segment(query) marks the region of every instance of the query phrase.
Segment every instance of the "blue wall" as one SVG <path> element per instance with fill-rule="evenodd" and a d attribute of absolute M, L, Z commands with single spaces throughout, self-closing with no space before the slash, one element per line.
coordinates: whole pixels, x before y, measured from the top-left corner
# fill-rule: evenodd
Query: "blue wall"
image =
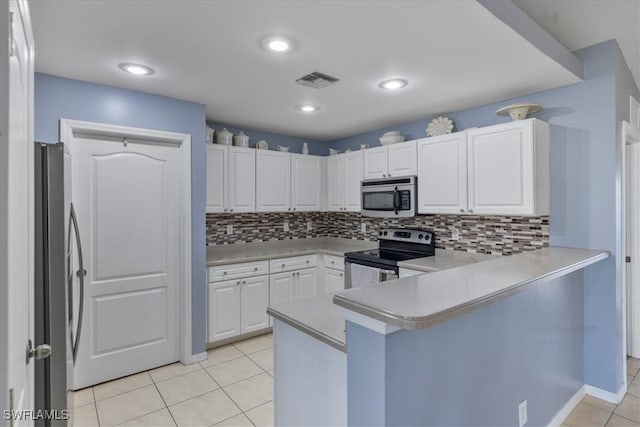
<path fill-rule="evenodd" d="M 439 325 L 424 330 L 401 330 L 386 336 L 347 322 L 348 425 L 361 426 L 518 426 L 518 403 L 527 399 L 529 426 L 547 426 L 564 405 L 583 385 L 583 271 L 577 272 L 539 284 L 528 290 Z"/>
<path fill-rule="evenodd" d="M 291 153 L 301 153 L 303 142 L 308 142 L 309 152 L 313 155 L 322 155 L 324 156 L 329 154 L 330 143 L 321 141 L 290 136 L 261 131 L 253 130 L 241 127 L 217 123 L 209 122 L 206 124 L 217 131 L 226 128 L 235 135 L 241 131 L 250 137 L 249 143 L 250 147 L 255 147 L 256 143 L 261 140 L 267 141 L 270 150 L 276 150 L 278 145 L 289 146 Z"/>
<path fill-rule="evenodd" d="M 585 383 L 616 393 L 623 384 L 622 311 L 623 286 L 616 271 L 622 263 L 619 257 L 619 210 L 617 205 L 620 165 L 620 156 L 618 132 L 619 120 L 624 116 L 628 121 L 628 92 L 638 94 L 638 89 L 629 74 L 616 41 L 612 40 L 574 52 L 584 63 L 584 82 L 458 112 L 442 113 L 454 121 L 457 131 L 476 126 L 484 126 L 510 121 L 508 117 L 496 116 L 495 111 L 502 106 L 517 102 L 538 102 L 545 108 L 534 116 L 550 123 L 551 141 L 550 164 L 551 194 L 550 221 L 550 243 L 554 245 L 608 250 L 614 256 L 587 269 L 585 276 Z M 377 137 L 389 130 L 400 130 L 410 139 L 423 138 L 430 118 L 389 127 L 332 142 L 332 147 L 343 150 L 347 148 L 357 149 L 362 142 L 373 146 L 379 145 Z"/>
<path fill-rule="evenodd" d="M 192 174 L 191 179 L 192 193 L 192 353 L 197 354 L 205 351 L 206 327 L 206 299 L 205 222 L 206 174 L 205 155 L 205 105 L 123 89 L 56 77 L 44 74 L 35 74 L 35 140 L 40 142 L 55 143 L 59 141 L 59 120 L 63 118 L 191 134 L 192 138 Z"/>

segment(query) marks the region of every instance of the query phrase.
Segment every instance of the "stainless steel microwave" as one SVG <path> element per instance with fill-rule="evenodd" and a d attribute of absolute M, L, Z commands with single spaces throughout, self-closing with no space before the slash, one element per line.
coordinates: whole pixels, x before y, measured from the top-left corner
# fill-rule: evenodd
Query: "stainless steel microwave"
<path fill-rule="evenodd" d="M 394 218 L 405 217 L 412 217 L 416 215 L 417 193 L 417 176 L 400 177 L 363 180 L 361 183 L 361 211 L 362 215 L 374 217 L 390 217 Z"/>

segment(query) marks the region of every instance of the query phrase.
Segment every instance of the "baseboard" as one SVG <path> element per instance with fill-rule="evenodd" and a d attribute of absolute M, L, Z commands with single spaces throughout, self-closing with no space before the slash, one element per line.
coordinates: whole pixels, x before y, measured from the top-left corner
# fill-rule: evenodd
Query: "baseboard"
<path fill-rule="evenodd" d="M 620 403 L 626 394 L 627 388 L 626 384 L 623 384 L 619 390 L 617 394 L 602 389 L 595 386 L 585 385 L 586 390 L 586 394 L 608 402 L 616 404 Z"/>
<path fill-rule="evenodd" d="M 185 361 L 181 362 L 186 365 L 190 365 L 195 363 L 200 362 L 207 360 L 208 356 L 207 352 L 206 351 L 201 353 L 191 355 L 191 357 Z"/>
<path fill-rule="evenodd" d="M 561 426 L 566 419 L 585 396 L 587 394 L 586 389 L 587 386 L 584 385 L 578 389 L 578 390 L 567 402 L 554 417 L 548 425 L 548 427 L 557 427 Z"/>

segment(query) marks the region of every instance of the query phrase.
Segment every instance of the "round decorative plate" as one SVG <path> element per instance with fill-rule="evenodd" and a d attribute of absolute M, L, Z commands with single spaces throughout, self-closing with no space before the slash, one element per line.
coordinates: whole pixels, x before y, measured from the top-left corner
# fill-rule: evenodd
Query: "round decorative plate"
<path fill-rule="evenodd" d="M 265 140 L 261 140 L 257 142 L 256 147 L 257 149 L 268 150 L 269 148 L 268 144 Z"/>
<path fill-rule="evenodd" d="M 537 112 L 542 110 L 542 106 L 538 104 L 532 103 L 517 103 L 519 104 L 514 104 L 503 107 L 496 111 L 496 115 L 509 116 L 514 120 L 524 120 L 528 114 Z"/>
<path fill-rule="evenodd" d="M 453 122 L 449 118 L 440 116 L 430 122 L 426 130 L 428 136 L 434 136 L 448 134 L 452 133 L 453 127 Z"/>

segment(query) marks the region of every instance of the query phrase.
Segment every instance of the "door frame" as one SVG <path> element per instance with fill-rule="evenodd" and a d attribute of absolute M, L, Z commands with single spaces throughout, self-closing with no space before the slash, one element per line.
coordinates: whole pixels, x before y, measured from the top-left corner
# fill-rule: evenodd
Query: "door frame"
<path fill-rule="evenodd" d="M 126 139 L 137 142 L 160 143 L 176 146 L 180 154 L 179 174 L 181 182 L 179 186 L 182 195 L 180 215 L 180 252 L 179 293 L 180 297 L 179 310 L 179 346 L 180 362 L 186 365 L 197 361 L 192 354 L 192 300 L 192 257 L 191 248 L 192 240 L 191 207 L 191 135 L 187 134 L 90 122 L 65 119 L 60 119 L 60 140 L 68 145 L 75 135 L 90 135 L 104 137 L 120 141 Z"/>

